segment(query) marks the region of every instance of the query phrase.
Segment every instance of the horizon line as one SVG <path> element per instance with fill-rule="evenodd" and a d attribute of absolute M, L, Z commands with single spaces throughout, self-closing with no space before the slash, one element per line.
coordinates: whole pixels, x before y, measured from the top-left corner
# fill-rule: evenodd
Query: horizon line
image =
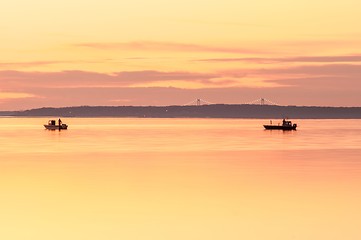
<path fill-rule="evenodd" d="M 318 108 L 361 108 L 361 106 L 327 106 L 305 105 L 287 105 L 265 104 L 260 104 L 238 103 L 213 103 L 211 104 L 204 104 L 198 105 L 194 104 L 192 105 L 181 105 L 177 104 L 173 105 L 88 105 L 68 106 L 54 107 L 48 106 L 19 110 L 0 110 L 0 112 L 23 112 L 35 110 L 46 109 L 55 109 L 78 108 L 85 108 L 87 107 L 92 108 L 99 107 L 103 108 L 122 107 L 134 107 L 138 108 L 155 107 L 159 108 L 174 107 L 200 107 L 211 106 L 224 105 L 233 106 L 237 105 L 242 106 L 251 106 L 274 107 L 304 107 L 309 108 L 307 107 Z"/>

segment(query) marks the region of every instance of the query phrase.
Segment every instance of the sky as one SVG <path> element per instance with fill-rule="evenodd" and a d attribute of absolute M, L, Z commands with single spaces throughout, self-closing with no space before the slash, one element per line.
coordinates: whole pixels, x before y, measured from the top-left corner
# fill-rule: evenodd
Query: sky
<path fill-rule="evenodd" d="M 91 105 L 101 106 L 118 105 L 182 105 L 200 98 L 212 103 L 241 104 L 264 98 L 281 105 L 334 106 L 361 106 L 361 20 L 360 15 L 361 1 L 357 0 L 306 0 L 302 1 L 270 0 L 245 1 L 241 0 L 208 1 L 198 0 L 169 1 L 161 0 L 125 0 L 121 1 L 109 0 L 46 1 L 42 0 L 15 0 L 3 2 L 0 11 L 0 110 L 22 110 L 34 108 Z"/>

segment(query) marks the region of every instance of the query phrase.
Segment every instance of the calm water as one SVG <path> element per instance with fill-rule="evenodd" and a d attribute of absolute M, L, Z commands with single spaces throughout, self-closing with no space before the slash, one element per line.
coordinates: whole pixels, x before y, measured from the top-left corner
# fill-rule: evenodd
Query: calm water
<path fill-rule="evenodd" d="M 0 239 L 192 239 L 329 239 L 361 239 L 361 120 L 298 120 L 299 130 L 287 132 L 262 130 L 262 125 L 269 122 L 265 120 L 185 119 L 62 119 L 69 124 L 69 129 L 61 132 L 44 130 L 41 124 L 48 121 L 44 118 L 0 118 Z"/>

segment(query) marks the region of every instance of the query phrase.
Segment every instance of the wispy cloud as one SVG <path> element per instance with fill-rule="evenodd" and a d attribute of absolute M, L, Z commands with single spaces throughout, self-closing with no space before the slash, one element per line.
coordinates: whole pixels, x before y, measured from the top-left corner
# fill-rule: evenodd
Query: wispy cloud
<path fill-rule="evenodd" d="M 29 61 L 27 62 L 0 62 L 0 68 L 23 68 L 41 66 L 47 65 L 60 64 L 69 63 L 69 61 Z"/>
<path fill-rule="evenodd" d="M 13 89 L 26 88 L 40 88 L 44 87 L 57 88 L 61 87 L 65 88 L 88 87 L 127 87 L 144 85 L 166 82 L 181 82 L 198 83 L 206 85 L 223 85 L 233 83 L 228 79 L 222 79 L 225 77 L 219 74 L 205 73 L 183 72 L 165 72 L 149 70 L 143 71 L 128 71 L 109 73 L 103 73 L 79 71 L 46 72 L 32 72 L 10 71 L 0 71 L 0 87 Z"/>
<path fill-rule="evenodd" d="M 316 88 L 322 88 L 326 89 L 331 88 L 338 88 L 339 90 L 352 89 L 361 89 L 361 64 L 320 64 L 315 65 L 287 66 L 282 67 L 247 69 L 238 69 L 228 70 L 222 73 L 229 76 L 240 76 L 244 73 L 247 78 L 263 79 L 263 82 L 268 83 L 275 83 L 273 86 L 294 87 L 303 87 L 311 89 Z"/>
<path fill-rule="evenodd" d="M 0 100 L 3 99 L 18 99 L 31 98 L 36 97 L 35 95 L 27 93 L 17 92 L 0 92 Z"/>
<path fill-rule="evenodd" d="M 0 62 L 0 69 L 8 70 L 11 69 L 20 69 L 25 68 L 40 67 L 50 65 L 56 65 L 65 64 L 69 65 L 74 64 L 84 64 L 84 63 L 88 64 L 101 63 L 109 62 L 112 60 L 108 59 L 104 59 L 104 60 L 93 61 L 75 60 L 69 61 L 71 60 L 65 61 L 36 61 L 16 62 Z"/>
<path fill-rule="evenodd" d="M 292 67 L 277 68 L 269 69 L 264 69 L 256 70 L 257 73 L 262 74 L 270 74 L 270 73 L 279 75 L 284 74 L 296 74 L 312 76 L 338 76 L 351 77 L 349 78 L 356 77 L 361 77 L 361 64 L 325 64 L 323 65 L 307 65 Z"/>
<path fill-rule="evenodd" d="M 319 64 L 317 65 L 310 65 L 263 69 L 237 69 L 214 73 L 172 72 L 150 71 L 116 72 L 107 74 L 103 73 L 76 71 L 50 72 L 34 72 L 0 71 L 0 85 L 1 95 L 0 108 L 7 109 L 29 108 L 47 106 L 101 105 L 115 105 L 119 104 L 134 105 L 160 105 L 183 104 L 195 98 L 202 98 L 215 103 L 237 103 L 248 102 L 262 96 L 280 104 L 352 106 L 358 105 L 361 100 L 360 90 L 361 86 L 361 64 Z M 194 89 L 173 85 L 174 80 L 191 83 L 195 82 L 203 84 L 200 88 Z M 258 79 L 273 84 L 271 88 L 263 84 L 257 86 L 238 84 L 243 81 L 252 81 Z M 165 83 L 160 85 L 150 83 Z"/>
<path fill-rule="evenodd" d="M 112 42 L 114 43 L 108 42 L 109 43 L 104 42 L 82 43 L 72 45 L 78 47 L 84 47 L 96 49 L 101 50 L 124 50 L 153 51 L 170 51 L 185 52 L 183 51 L 190 52 L 211 52 L 234 53 L 259 53 L 259 50 L 243 48 L 231 47 L 209 46 L 203 45 L 182 43 L 170 42 L 143 41 L 136 41 L 132 42 Z"/>
<path fill-rule="evenodd" d="M 344 106 L 357 106 L 361 100 L 360 92 L 356 88 L 352 90 L 339 88 L 313 88 L 311 84 L 304 83 L 300 86 L 292 86 L 285 88 L 278 87 L 274 88 L 245 88 L 237 87 L 225 88 L 221 87 L 217 88 L 185 89 L 166 87 L 140 87 L 135 88 L 121 87 L 117 87 L 101 88 L 97 87 L 83 88 L 42 88 L 30 89 L 33 95 L 41 96 L 44 98 L 11 99 L 0 101 L 0 107 L 2 110 L 25 109 L 48 106 L 51 107 L 70 106 L 89 105 L 109 105 L 107 106 L 117 105 L 183 105 L 197 98 L 201 98 L 214 103 L 245 103 L 263 97 L 283 105 L 295 105 Z"/>
<path fill-rule="evenodd" d="M 239 29 L 240 27 L 245 28 L 249 28 L 247 27 L 254 28 L 268 28 L 273 27 L 266 24 L 259 24 L 251 22 L 247 22 L 227 21 L 213 21 L 209 20 L 191 19 L 175 19 L 170 21 L 178 23 L 184 23 L 192 25 L 198 24 L 199 25 L 205 25 L 216 26 L 218 25 L 223 27 L 224 26 L 232 26 Z"/>
<path fill-rule="evenodd" d="M 195 61 L 212 62 L 239 62 L 262 63 L 280 63 L 285 62 L 306 63 L 326 63 L 349 62 L 361 62 L 361 55 L 345 55 L 341 56 L 303 56 L 295 57 L 273 58 L 218 58 L 200 59 Z"/>

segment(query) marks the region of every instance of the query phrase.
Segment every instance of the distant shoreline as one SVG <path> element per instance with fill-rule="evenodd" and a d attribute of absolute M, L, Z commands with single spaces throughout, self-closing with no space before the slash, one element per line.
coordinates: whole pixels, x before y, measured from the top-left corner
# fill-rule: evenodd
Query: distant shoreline
<path fill-rule="evenodd" d="M 279 119 L 283 118 L 302 119 L 361 119 L 361 107 L 326 107 L 304 106 L 287 106 L 265 105 L 247 105 L 245 104 L 239 105 L 215 104 L 213 105 L 189 106 L 85 106 L 73 107 L 51 108 L 41 108 L 22 111 L 0 111 L 0 116 L 15 117 L 45 117 L 49 116 L 70 117 L 95 117 L 134 118 L 231 118 L 250 119 L 254 118 L 263 119 Z"/>

